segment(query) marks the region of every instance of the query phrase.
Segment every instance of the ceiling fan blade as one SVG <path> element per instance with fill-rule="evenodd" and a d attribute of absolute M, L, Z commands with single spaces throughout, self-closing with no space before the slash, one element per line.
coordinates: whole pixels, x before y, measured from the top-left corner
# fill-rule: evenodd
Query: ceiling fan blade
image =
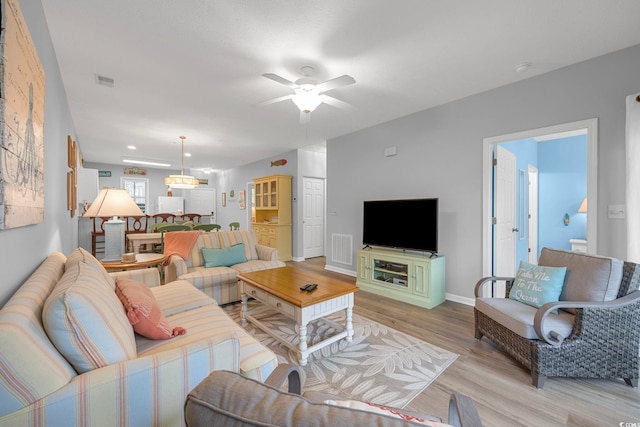
<path fill-rule="evenodd" d="M 294 95 L 286 95 L 284 96 L 283 96 L 267 100 L 255 104 L 255 106 L 263 106 L 272 104 L 290 99 Z"/>
<path fill-rule="evenodd" d="M 296 87 L 295 83 L 288 80 L 276 74 L 270 73 L 266 73 L 261 75 L 265 77 L 272 80 L 289 87 L 294 88 Z"/>
<path fill-rule="evenodd" d="M 304 113 L 306 112 L 302 111 L 300 113 L 300 123 L 302 124 L 306 124 L 310 122 L 310 118 L 311 114 L 310 112 Z"/>
<path fill-rule="evenodd" d="M 343 110 L 352 111 L 356 109 L 357 108 L 350 104 L 330 96 L 326 95 L 321 95 L 323 103 L 325 103 L 332 106 Z"/>
<path fill-rule="evenodd" d="M 348 75 L 342 75 L 344 76 L 337 77 L 324 82 L 317 85 L 316 86 L 319 92 L 323 92 L 340 87 L 345 86 L 352 84 L 356 82 L 354 78 Z"/>

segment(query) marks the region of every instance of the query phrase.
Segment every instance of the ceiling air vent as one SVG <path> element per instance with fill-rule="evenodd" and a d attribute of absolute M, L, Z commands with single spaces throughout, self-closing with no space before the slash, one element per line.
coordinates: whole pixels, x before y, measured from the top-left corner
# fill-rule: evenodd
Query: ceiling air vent
<path fill-rule="evenodd" d="M 106 86 L 112 88 L 113 88 L 115 83 L 114 79 L 96 74 L 95 76 L 97 84 Z"/>

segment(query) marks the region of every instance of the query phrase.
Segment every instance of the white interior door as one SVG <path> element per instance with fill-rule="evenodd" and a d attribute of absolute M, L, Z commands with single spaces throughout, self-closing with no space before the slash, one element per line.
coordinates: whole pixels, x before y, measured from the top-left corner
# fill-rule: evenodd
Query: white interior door
<path fill-rule="evenodd" d="M 515 225 L 516 213 L 516 156 L 506 149 L 498 145 L 496 149 L 496 159 L 494 187 L 494 212 L 495 216 L 494 239 L 495 254 L 494 259 L 494 276 L 515 277 L 516 243 L 515 234 L 517 230 Z M 498 283 L 495 296 L 504 296 L 504 283 Z"/>
<path fill-rule="evenodd" d="M 304 258 L 310 258 L 324 256 L 324 179 L 303 177 L 303 254 Z"/>
<path fill-rule="evenodd" d="M 531 264 L 537 264 L 538 260 L 538 169 L 532 165 L 528 165 L 528 178 L 529 182 L 528 189 L 528 251 L 528 262 Z"/>

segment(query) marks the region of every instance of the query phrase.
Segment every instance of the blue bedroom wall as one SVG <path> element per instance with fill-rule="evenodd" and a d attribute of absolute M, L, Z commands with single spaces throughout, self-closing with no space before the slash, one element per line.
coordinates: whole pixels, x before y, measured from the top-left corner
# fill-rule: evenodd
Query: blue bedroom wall
<path fill-rule="evenodd" d="M 570 250 L 569 240 L 575 238 L 586 239 L 586 215 L 577 212 L 587 193 L 587 135 L 581 135 L 557 140 L 540 142 L 538 150 L 539 156 L 539 192 L 540 196 L 539 211 L 539 248 L 548 247 Z M 566 212 L 569 216 L 571 222 L 565 226 L 563 219 Z"/>

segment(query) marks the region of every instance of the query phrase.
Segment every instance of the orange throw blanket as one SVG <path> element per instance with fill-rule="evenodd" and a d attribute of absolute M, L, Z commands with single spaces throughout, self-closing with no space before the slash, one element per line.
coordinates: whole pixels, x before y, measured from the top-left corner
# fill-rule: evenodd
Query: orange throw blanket
<path fill-rule="evenodd" d="M 201 230 L 194 231 L 175 231 L 164 233 L 164 254 L 167 259 L 164 265 L 168 264 L 168 259 L 173 255 L 177 255 L 186 260 L 196 242 L 198 237 L 202 232 Z"/>

